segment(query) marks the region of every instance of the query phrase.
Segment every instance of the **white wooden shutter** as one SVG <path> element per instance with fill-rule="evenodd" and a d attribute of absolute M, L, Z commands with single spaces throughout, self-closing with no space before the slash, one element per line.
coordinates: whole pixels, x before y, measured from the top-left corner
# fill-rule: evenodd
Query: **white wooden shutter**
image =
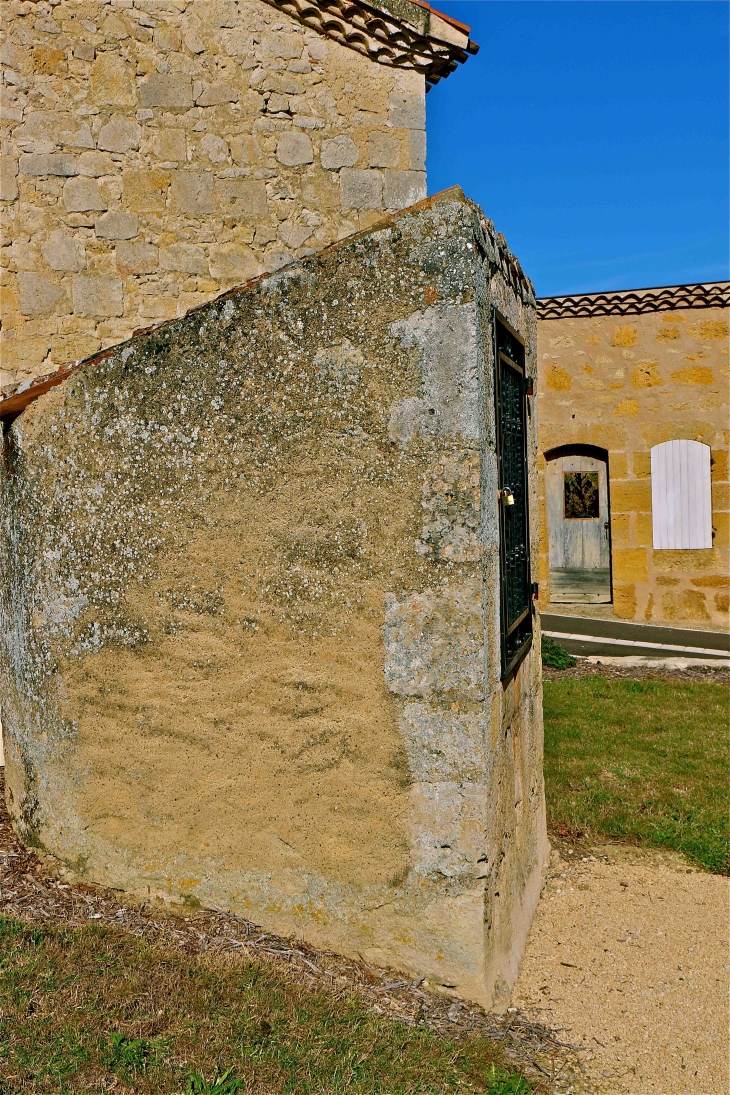
<path fill-rule="evenodd" d="M 697 441 L 681 439 L 664 442 L 651 449 L 653 548 L 658 549 L 699 549 L 712 547 L 711 477 L 710 470 L 710 447 Z"/>

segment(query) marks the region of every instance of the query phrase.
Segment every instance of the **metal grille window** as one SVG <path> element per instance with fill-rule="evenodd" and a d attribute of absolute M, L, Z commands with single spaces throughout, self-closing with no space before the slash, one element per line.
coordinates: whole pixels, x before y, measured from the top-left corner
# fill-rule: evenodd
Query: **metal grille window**
<path fill-rule="evenodd" d="M 501 610 L 501 655 L 503 679 L 512 672 L 532 644 L 532 617 L 528 509 L 526 411 L 528 381 L 525 374 L 524 344 L 495 317 L 495 355 L 496 369 L 495 384 L 500 528 Z"/>

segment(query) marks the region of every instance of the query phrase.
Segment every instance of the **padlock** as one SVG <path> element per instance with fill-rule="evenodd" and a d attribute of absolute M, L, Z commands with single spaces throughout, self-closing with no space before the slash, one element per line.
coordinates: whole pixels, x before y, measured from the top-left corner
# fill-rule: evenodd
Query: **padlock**
<path fill-rule="evenodd" d="M 515 504 L 514 494 L 510 488 L 505 488 L 499 491 L 499 496 L 504 506 L 511 506 Z"/>

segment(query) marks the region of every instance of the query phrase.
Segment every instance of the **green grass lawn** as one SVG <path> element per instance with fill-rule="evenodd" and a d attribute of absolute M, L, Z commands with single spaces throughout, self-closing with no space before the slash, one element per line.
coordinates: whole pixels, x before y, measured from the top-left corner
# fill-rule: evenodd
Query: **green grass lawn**
<path fill-rule="evenodd" d="M 726 873 L 730 865 L 730 839 L 728 777 L 729 762 L 728 719 L 730 690 L 726 683 L 665 679 L 610 679 L 594 676 L 544 681 L 545 751 L 545 778 L 549 827 L 594 838 L 605 837 L 678 850 L 697 864 L 713 872 Z"/>
<path fill-rule="evenodd" d="M 72 929 L 30 926 L 0 917 L 0 1093 L 75 1095 L 87 1092 L 211 1095 L 282 1093 L 329 1095 L 483 1092 L 493 1095 L 530 1095 L 526 1081 L 501 1067 L 506 1061 L 498 1045 L 480 1036 L 453 1040 L 373 1014 L 358 999 L 317 991 L 284 977 L 271 966 L 249 960 L 194 956 L 99 925 Z"/>

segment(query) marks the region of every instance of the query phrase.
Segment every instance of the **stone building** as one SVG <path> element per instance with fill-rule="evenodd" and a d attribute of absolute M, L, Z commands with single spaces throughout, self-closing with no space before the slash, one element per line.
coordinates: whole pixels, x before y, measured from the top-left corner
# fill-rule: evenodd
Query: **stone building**
<path fill-rule="evenodd" d="M 535 303 L 531 285 L 480 210 L 453 189 L 35 384 L 20 384 L 0 402 L 6 457 L 0 464 L 0 663 L 8 806 L 17 830 L 91 879 L 146 898 L 234 910 L 265 927 L 395 967 L 490 1006 L 507 1003 L 540 889 L 546 854 L 539 640 L 533 644 L 530 526 L 536 527 Z"/>
<path fill-rule="evenodd" d="M 464 26 L 412 0 L 330 0 L 3 0 L 0 106 L 0 211 L 4 236 L 0 274 L 0 387 L 37 376 L 127 338 L 134 330 L 186 312 L 228 288 L 372 225 L 385 211 L 401 209 L 425 197 L 425 91 L 476 50 Z"/>
<path fill-rule="evenodd" d="M 730 294 L 728 282 L 542 299 L 538 303 L 538 335 L 540 410 L 540 604 L 544 610 L 552 603 L 556 610 L 611 614 L 624 619 L 724 629 L 728 626 L 730 568 L 728 455 L 729 425 L 728 313 Z"/>

